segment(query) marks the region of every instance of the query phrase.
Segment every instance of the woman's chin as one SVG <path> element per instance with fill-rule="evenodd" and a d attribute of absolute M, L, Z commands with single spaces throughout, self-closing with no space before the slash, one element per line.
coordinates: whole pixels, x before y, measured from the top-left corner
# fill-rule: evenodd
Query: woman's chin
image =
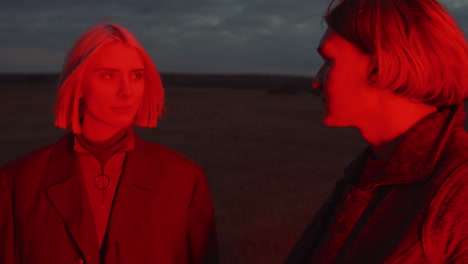
<path fill-rule="evenodd" d="M 123 119 L 116 120 L 112 120 L 107 122 L 107 124 L 113 127 L 120 128 L 128 127 L 134 123 L 134 118 L 121 118 Z"/>

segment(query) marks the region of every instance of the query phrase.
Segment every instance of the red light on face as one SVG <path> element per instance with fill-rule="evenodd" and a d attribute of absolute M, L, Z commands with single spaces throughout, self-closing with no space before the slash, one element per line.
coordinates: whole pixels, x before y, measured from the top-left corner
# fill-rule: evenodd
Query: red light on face
<path fill-rule="evenodd" d="M 137 113 L 140 108 L 145 88 L 144 75 L 144 66 L 140 54 L 136 49 L 122 43 L 116 42 L 105 44 L 91 60 L 85 72 L 83 90 L 83 126 L 93 123 L 93 128 L 98 131 L 103 127 L 112 127 L 121 128 L 131 125 L 134 121 Z M 89 120 L 93 121 L 85 124 Z"/>
<path fill-rule="evenodd" d="M 316 82 L 312 84 L 312 88 L 317 89 L 321 87 L 321 84 L 318 82 Z"/>
<path fill-rule="evenodd" d="M 370 56 L 364 54 L 355 46 L 332 30 L 328 29 L 323 36 L 318 51 L 325 59 L 313 82 L 312 87 L 321 90 L 321 95 L 320 99 L 325 103 L 325 115 L 323 121 L 326 125 L 333 126 L 355 126 L 367 118 L 366 114 L 374 113 L 380 109 L 374 109 L 375 104 L 374 99 L 376 89 L 371 88 L 367 82 L 367 72 L 370 60 Z"/>

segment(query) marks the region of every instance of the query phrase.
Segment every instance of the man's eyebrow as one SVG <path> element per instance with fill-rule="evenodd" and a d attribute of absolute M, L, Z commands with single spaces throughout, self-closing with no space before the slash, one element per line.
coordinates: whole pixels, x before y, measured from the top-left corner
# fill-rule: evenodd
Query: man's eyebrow
<path fill-rule="evenodd" d="M 130 72 L 134 72 L 143 71 L 146 69 L 142 68 L 140 68 L 138 69 L 133 70 Z"/>

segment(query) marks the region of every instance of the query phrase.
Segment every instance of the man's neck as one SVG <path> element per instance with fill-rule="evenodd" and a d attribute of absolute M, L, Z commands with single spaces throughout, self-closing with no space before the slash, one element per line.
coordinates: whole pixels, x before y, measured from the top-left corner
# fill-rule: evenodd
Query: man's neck
<path fill-rule="evenodd" d="M 388 160 L 400 142 L 403 138 L 405 133 L 418 122 L 428 115 L 438 110 L 434 107 L 423 104 L 416 104 L 403 101 L 389 107 L 389 111 L 380 112 L 381 116 L 373 116 L 367 123 L 367 125 L 362 125 L 359 129 L 363 138 L 368 142 L 372 149 L 375 158 L 379 160 Z"/>

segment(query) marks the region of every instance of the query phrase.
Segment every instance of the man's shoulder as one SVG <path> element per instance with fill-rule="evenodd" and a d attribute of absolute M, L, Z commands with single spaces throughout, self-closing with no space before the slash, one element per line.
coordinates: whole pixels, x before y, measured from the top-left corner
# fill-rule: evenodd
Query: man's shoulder
<path fill-rule="evenodd" d="M 466 205 L 468 202 L 468 156 L 465 145 L 459 142 L 454 150 L 450 155 L 447 160 L 452 160 L 453 165 L 449 172 L 447 170 L 448 175 L 440 185 L 438 189 L 430 203 L 426 216 L 423 233 L 423 238 L 427 247 L 433 258 L 446 259 L 465 259 L 459 263 L 467 263 L 463 261 L 468 260 L 468 256 L 464 253 L 468 248 L 466 241 L 466 237 L 468 237 L 468 208 Z M 460 261 L 449 261 L 455 263 Z"/>
<path fill-rule="evenodd" d="M 468 133 L 460 128 L 455 130 L 453 134 L 449 136 L 447 142 L 444 147 L 438 160 L 438 164 L 437 166 L 440 173 L 446 175 L 445 179 L 438 192 L 439 194 L 445 190 L 446 191 L 455 188 L 461 187 L 468 190 Z"/>
<path fill-rule="evenodd" d="M 441 155 L 438 166 L 441 175 L 446 175 L 443 181 L 439 184 L 437 192 L 434 198 L 433 205 L 437 204 L 436 208 L 439 213 L 445 213 L 451 210 L 457 209 L 461 209 L 468 212 L 467 208 L 464 206 L 461 207 L 453 205 L 465 204 L 468 200 L 468 133 L 462 129 L 457 129 L 449 139 Z"/>
<path fill-rule="evenodd" d="M 451 158 L 462 159 L 468 161 L 468 133 L 464 130 L 460 128 L 461 129 L 456 129 L 453 133 L 449 138 L 447 143 L 445 147 L 445 151 L 443 151 L 443 155 L 446 156 L 450 156 Z"/>

